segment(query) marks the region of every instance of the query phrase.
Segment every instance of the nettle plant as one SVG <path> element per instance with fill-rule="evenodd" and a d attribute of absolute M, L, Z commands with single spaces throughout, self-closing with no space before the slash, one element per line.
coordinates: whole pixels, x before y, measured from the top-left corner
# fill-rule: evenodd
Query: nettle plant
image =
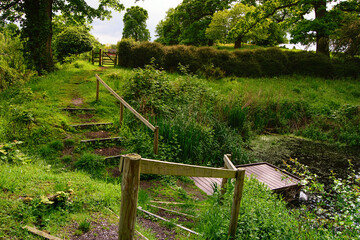
<path fill-rule="evenodd" d="M 303 190 L 309 195 L 315 204 L 309 209 L 303 207 L 302 210 L 305 211 L 305 215 L 312 224 L 322 228 L 322 230 L 328 231 L 340 237 L 352 237 L 359 236 L 360 232 L 360 179 L 357 175 L 350 160 L 349 161 L 349 174 L 346 179 L 337 178 L 332 171 L 329 178 L 331 183 L 328 189 L 324 188 L 324 185 L 318 182 L 316 174 L 311 173 L 308 169 L 308 167 L 300 163 L 295 159 L 290 158 L 290 164 L 284 161 L 289 170 L 303 178 L 302 183 L 304 186 Z"/>
<path fill-rule="evenodd" d="M 27 156 L 18 149 L 17 150 L 17 145 L 19 145 L 23 143 L 23 142 L 14 140 L 16 141 L 14 141 L 10 143 L 0 144 L 0 164 L 1 162 L 5 163 L 22 164 L 30 163 L 33 160 Z"/>

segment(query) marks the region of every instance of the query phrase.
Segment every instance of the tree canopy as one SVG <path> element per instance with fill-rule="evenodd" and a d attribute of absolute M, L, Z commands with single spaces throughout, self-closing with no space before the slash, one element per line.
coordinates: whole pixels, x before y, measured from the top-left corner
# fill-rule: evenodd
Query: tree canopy
<path fill-rule="evenodd" d="M 230 41 L 235 42 L 235 48 L 241 47 L 241 42 L 251 41 L 260 45 L 276 45 L 285 41 L 285 32 L 280 30 L 271 18 L 266 19 L 260 24 L 254 24 L 257 20 L 251 13 L 255 11 L 256 7 L 254 6 L 237 3 L 230 9 L 226 9 L 215 13 L 209 26 L 206 30 L 206 35 L 209 39 L 218 40 L 225 42 Z M 248 31 L 243 31 L 249 24 L 254 26 Z"/>
<path fill-rule="evenodd" d="M 94 8 L 87 4 L 85 0 L 40 0 L 36 1 L 30 0 L 15 0 L 11 1 L 5 0 L 0 0 L 0 21 L 10 22 L 19 21 L 22 27 L 22 37 L 27 40 L 25 46 L 25 53 L 29 62 L 29 65 L 34 67 L 40 74 L 43 70 L 48 71 L 52 71 L 54 66 L 51 42 L 53 33 L 52 24 L 52 20 L 55 13 L 62 13 L 66 18 L 71 18 L 79 22 L 86 20 L 90 22 L 96 17 L 102 20 L 111 18 L 111 11 L 109 8 L 119 11 L 124 9 L 123 5 L 117 0 L 99 0 L 99 4 L 97 8 Z"/>
<path fill-rule="evenodd" d="M 133 6 L 127 9 L 126 8 L 126 13 L 124 15 L 123 19 L 124 25 L 123 34 L 123 38 L 131 38 L 135 40 L 136 41 L 149 41 L 150 39 L 150 33 L 148 29 L 146 27 L 146 21 L 148 18 L 148 12 L 144 9 L 138 6 Z"/>
<path fill-rule="evenodd" d="M 203 45 L 212 44 L 212 41 L 205 36 L 205 31 L 210 23 L 214 13 L 221 10 L 229 8 L 231 3 L 236 0 L 182 0 L 184 1 L 175 8 L 168 11 L 166 17 L 157 25 L 156 30 L 158 37 L 157 41 L 164 44 L 171 45 L 176 44 L 199 45 Z"/>

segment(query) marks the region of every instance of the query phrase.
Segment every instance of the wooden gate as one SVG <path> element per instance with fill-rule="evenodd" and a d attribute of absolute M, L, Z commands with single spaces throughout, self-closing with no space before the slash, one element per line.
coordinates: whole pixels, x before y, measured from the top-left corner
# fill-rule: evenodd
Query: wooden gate
<path fill-rule="evenodd" d="M 117 62 L 117 50 L 115 49 L 106 49 L 104 50 L 100 49 L 97 52 L 93 50 L 92 53 L 92 64 L 99 63 L 99 66 L 111 65 L 116 66 Z"/>

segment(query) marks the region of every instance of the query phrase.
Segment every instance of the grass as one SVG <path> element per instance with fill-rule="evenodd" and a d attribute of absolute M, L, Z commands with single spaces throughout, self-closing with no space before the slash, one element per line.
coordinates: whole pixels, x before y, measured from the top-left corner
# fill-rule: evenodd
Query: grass
<path fill-rule="evenodd" d="M 83 98 L 84 106 L 97 108 L 96 121 L 114 121 L 114 126 L 106 130 L 117 136 L 123 137 L 122 145 L 129 152 L 137 152 L 144 157 L 195 164 L 218 166 L 223 164 L 222 155 L 231 152 L 238 163 L 250 161 L 241 151 L 242 145 L 254 135 L 267 131 L 287 134 L 292 133 L 326 141 L 333 141 L 345 144 L 359 145 L 359 110 L 360 86 L 356 80 L 330 80 L 295 76 L 251 79 L 243 78 L 225 78 L 218 80 L 210 80 L 186 74 L 182 75 L 157 72 L 153 69 L 147 71 L 116 68 L 110 68 L 100 72 L 97 67 L 79 60 L 77 67 L 70 65 L 61 66 L 61 70 L 41 77 L 35 77 L 23 86 L 17 86 L 0 93 L 0 137 L 4 143 L 19 140 L 24 140 L 8 155 L 0 153 L 0 238 L 37 239 L 20 228 L 25 224 L 33 225 L 60 237 L 67 237 L 66 229 L 76 222 L 81 225 L 78 230 L 79 235 L 92 228 L 88 221 L 95 213 L 110 221 L 118 221 L 106 208 L 118 213 L 121 194 L 119 178 L 111 177 L 101 159 L 92 153 L 94 146 L 80 145 L 79 140 L 83 138 L 86 130 L 71 129 L 69 124 L 82 120 L 59 109 L 70 105 L 73 98 Z M 287 210 L 284 202 L 278 199 L 262 186 L 253 181 L 247 181 L 239 222 L 238 235 L 246 239 L 305 239 L 309 238 L 317 239 L 320 233 L 305 224 L 299 228 L 302 223 L 296 212 L 292 213 Z M 153 187 L 139 193 L 139 204 L 145 207 L 153 199 L 182 201 L 189 204 L 183 208 L 178 207 L 182 212 L 202 215 L 202 219 L 188 226 L 197 227 L 210 239 L 223 239 L 227 232 L 229 207 L 231 203 L 231 193 L 222 205 L 216 196 L 207 202 L 198 201 L 177 184 L 178 178 L 163 177 L 151 180 Z M 123 125 L 119 124 L 119 104 L 104 87 L 100 87 L 100 100 L 95 102 L 95 72 L 154 124 L 160 126 L 160 145 L 158 157 L 152 154 L 153 133 L 126 110 Z M 50 204 L 49 196 L 62 193 L 61 200 Z M 149 239 L 156 239 L 150 231 L 137 226 Z M 145 88 L 140 88 L 133 82 L 135 78 L 140 83 L 150 84 Z M 211 203 L 211 207 L 203 208 L 199 207 Z M 179 239 L 186 238 L 179 232 Z M 151 179 L 155 176 L 142 176 Z"/>
<path fill-rule="evenodd" d="M 121 196 L 120 185 L 98 181 L 91 179 L 89 175 L 79 172 L 69 172 L 58 169 L 54 169 L 50 166 L 46 165 L 36 164 L 25 165 L 21 166 L 2 164 L 0 172 L 0 202 L 1 208 L 0 218 L 7 221 L 1 221 L 0 231 L 4 238 L 13 237 L 31 239 L 36 237 L 29 235 L 25 230 L 21 230 L 21 226 L 34 224 L 44 230 L 48 230 L 52 233 L 57 233 L 60 237 L 62 228 L 85 213 L 88 214 L 101 211 L 106 207 L 114 209 L 118 209 Z M 65 200 L 64 204 L 48 205 L 41 201 L 43 197 L 54 194 L 59 191 L 66 191 L 71 188 L 73 192 L 69 200 Z M 102 214 L 107 217 L 105 210 Z"/>

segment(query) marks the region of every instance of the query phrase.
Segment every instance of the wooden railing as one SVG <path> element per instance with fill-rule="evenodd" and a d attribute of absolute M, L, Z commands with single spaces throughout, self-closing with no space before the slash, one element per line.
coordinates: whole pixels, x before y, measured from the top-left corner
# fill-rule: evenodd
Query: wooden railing
<path fill-rule="evenodd" d="M 159 132 L 159 128 L 158 126 L 154 126 L 146 119 L 134 109 L 121 97 L 112 89 L 96 74 L 95 75 L 97 80 L 96 83 L 96 101 L 98 101 L 99 97 L 99 83 L 101 83 L 114 97 L 120 101 L 120 124 L 122 124 L 123 118 L 123 112 L 124 106 L 131 112 L 141 121 L 149 128 L 154 132 L 154 148 L 153 150 L 155 155 L 159 154 L 158 153 L 158 146 Z"/>
<path fill-rule="evenodd" d="M 137 154 L 127 154 L 121 158 L 119 169 L 122 173 L 121 198 L 121 202 L 119 226 L 119 240 L 128 240 L 133 239 L 135 228 L 138 194 L 140 179 L 140 173 L 166 175 L 202 177 L 211 177 L 228 179 L 229 178 L 234 178 L 236 179 L 228 234 L 231 240 L 235 238 L 235 237 L 244 183 L 245 170 L 243 169 L 232 168 L 233 165 L 227 155 L 224 156 L 225 165 L 230 167 L 230 169 L 223 169 L 192 165 L 169 162 L 141 158 L 141 156 Z"/>

